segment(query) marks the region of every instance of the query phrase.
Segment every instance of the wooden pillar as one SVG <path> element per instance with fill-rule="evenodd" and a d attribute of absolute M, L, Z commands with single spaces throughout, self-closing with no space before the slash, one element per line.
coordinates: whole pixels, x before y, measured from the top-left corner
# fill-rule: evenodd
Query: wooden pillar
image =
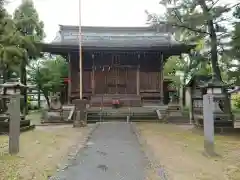
<path fill-rule="evenodd" d="M 94 58 L 95 58 L 94 54 L 92 54 L 92 63 L 93 61 L 92 66 L 92 74 L 91 78 L 92 88 L 91 86 L 92 90 L 92 95 L 96 94 L 95 93 L 95 62 Z"/>
<path fill-rule="evenodd" d="M 140 62 L 138 61 L 138 64 L 136 74 L 136 83 L 137 95 L 140 95 Z M 140 55 L 138 53 L 138 60 L 140 59 Z"/>
<path fill-rule="evenodd" d="M 68 104 L 71 104 L 71 100 L 72 86 L 71 88 L 72 83 L 71 72 L 72 74 L 71 68 L 72 70 L 71 65 L 71 53 L 68 53 Z"/>
<path fill-rule="evenodd" d="M 137 66 L 136 77 L 136 83 L 137 91 L 137 95 L 140 95 L 140 65 Z"/>
<path fill-rule="evenodd" d="M 163 89 L 164 79 L 164 74 L 163 70 L 164 72 L 163 63 L 164 57 L 162 52 L 161 54 L 161 60 L 160 75 L 160 100 L 161 98 L 160 103 L 163 104 L 164 93 Z"/>
<path fill-rule="evenodd" d="M 82 49 L 82 36 L 81 21 L 81 1 L 79 1 L 79 14 L 80 12 L 79 19 L 79 97 L 81 101 L 83 98 L 83 70 L 82 63 L 83 65 Z"/>

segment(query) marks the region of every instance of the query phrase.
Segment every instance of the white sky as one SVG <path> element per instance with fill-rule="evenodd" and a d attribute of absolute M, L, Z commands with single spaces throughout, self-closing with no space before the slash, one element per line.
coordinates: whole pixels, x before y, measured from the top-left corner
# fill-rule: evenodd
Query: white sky
<path fill-rule="evenodd" d="M 82 19 L 82 25 L 101 26 L 145 26 L 147 17 L 146 18 L 145 9 L 151 12 L 155 12 L 159 13 L 164 12 L 164 9 L 158 4 L 160 0 L 81 0 L 82 4 Z M 59 24 L 66 25 L 79 25 L 79 0 L 33 0 L 36 8 L 39 14 L 40 18 L 44 23 L 45 26 L 46 40 L 49 41 L 53 40 L 59 27 L 58 26 Z M 7 5 L 8 12 L 12 13 L 17 6 L 21 3 L 21 0 L 8 0 L 12 2 Z M 240 0 L 221 0 L 229 3 Z"/>
<path fill-rule="evenodd" d="M 146 22 L 146 18 L 145 9 L 155 12 L 159 12 L 159 8 L 158 4 L 159 0 L 123 0 L 119 1 L 115 0 L 82 0 L 82 25 L 103 26 L 144 26 Z M 34 0 L 35 6 L 39 14 L 41 20 L 44 21 L 45 26 L 46 40 L 51 41 L 55 36 L 58 29 L 58 24 L 69 25 L 79 25 L 79 0 Z M 7 9 L 11 14 L 17 6 L 21 3 L 21 0 L 9 0 L 13 2 L 7 5 Z"/>

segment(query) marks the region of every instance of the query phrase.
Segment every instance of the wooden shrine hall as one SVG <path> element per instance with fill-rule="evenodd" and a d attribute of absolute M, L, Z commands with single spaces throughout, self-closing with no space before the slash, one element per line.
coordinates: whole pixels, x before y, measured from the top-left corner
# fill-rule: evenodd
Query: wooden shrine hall
<path fill-rule="evenodd" d="M 91 106 L 110 105 L 113 99 L 118 99 L 123 105 L 132 106 L 141 106 L 143 101 L 163 101 L 167 104 L 168 86 L 169 81 L 165 80 L 163 76 L 163 68 L 167 58 L 173 55 L 179 55 L 182 53 L 188 53 L 193 46 L 182 44 L 174 40 L 172 32 L 168 31 L 166 27 L 159 28 L 157 32 L 153 27 L 95 27 L 81 26 L 82 42 L 82 94 L 83 98 L 88 99 Z M 64 56 L 69 61 L 69 72 L 68 97 L 70 102 L 74 99 L 79 99 L 80 93 L 79 42 L 79 26 L 66 26 L 60 25 L 60 29 L 57 36 L 53 42 L 49 44 L 43 44 L 43 51 Z"/>

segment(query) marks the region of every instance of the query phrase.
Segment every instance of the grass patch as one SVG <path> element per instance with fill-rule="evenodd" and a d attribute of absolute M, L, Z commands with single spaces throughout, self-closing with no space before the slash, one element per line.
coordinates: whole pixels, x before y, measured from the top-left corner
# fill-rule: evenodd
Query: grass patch
<path fill-rule="evenodd" d="M 8 136 L 0 136 L 0 180 L 30 180 L 34 179 L 39 180 L 47 180 L 49 176 L 53 174 L 56 170 L 60 163 L 64 160 L 66 156 L 69 152 L 69 148 L 84 140 L 89 131 L 89 128 L 76 129 L 71 126 L 52 126 L 50 127 L 38 127 L 33 131 L 26 132 L 21 134 L 20 141 L 20 153 L 16 156 L 10 156 L 8 153 Z"/>
<path fill-rule="evenodd" d="M 230 180 L 235 180 L 240 179 L 240 135 L 238 134 L 226 136 L 220 135 L 215 135 L 215 150 L 221 156 L 209 158 L 203 155 L 203 144 L 204 140 L 202 131 L 200 130 L 189 128 L 185 126 L 180 126 L 168 124 L 142 123 L 136 125 L 141 133 L 142 138 L 146 140 L 146 148 L 150 148 L 154 155 L 157 161 L 162 164 L 172 179 L 197 180 L 210 180 L 214 179 L 223 180 L 229 179 Z M 160 164 L 155 165 L 155 169 L 148 174 L 151 180 L 159 179 L 158 174 L 160 170 Z"/>

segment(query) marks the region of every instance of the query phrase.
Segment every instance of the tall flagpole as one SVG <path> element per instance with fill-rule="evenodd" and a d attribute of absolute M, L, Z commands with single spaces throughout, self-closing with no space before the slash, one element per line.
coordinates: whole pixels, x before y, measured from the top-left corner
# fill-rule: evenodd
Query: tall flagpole
<path fill-rule="evenodd" d="M 83 77 L 82 62 L 82 38 L 81 23 L 81 0 L 79 0 L 79 80 L 80 78 L 79 85 L 79 90 L 80 92 L 79 93 L 81 101 L 83 97 L 82 91 L 83 89 Z"/>

